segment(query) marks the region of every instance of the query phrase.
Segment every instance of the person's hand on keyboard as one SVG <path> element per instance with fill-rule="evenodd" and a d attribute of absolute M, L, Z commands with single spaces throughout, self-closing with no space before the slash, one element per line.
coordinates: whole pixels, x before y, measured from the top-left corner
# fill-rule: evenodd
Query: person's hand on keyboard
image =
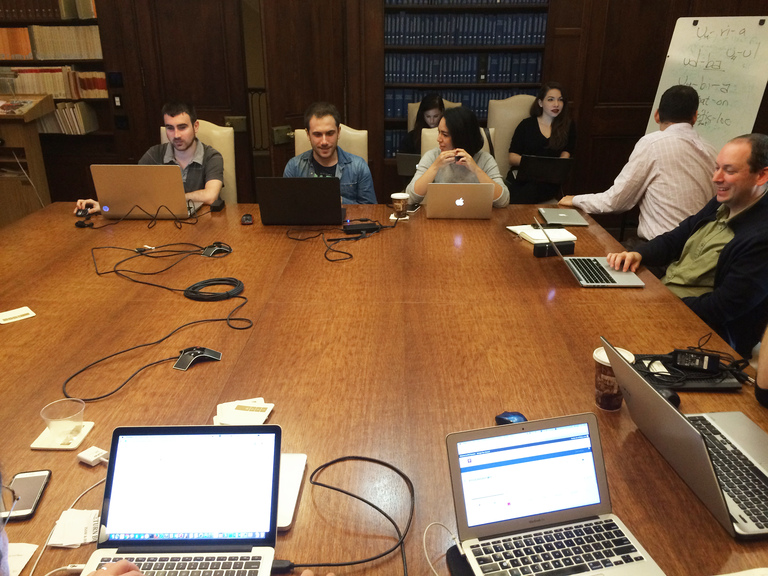
<path fill-rule="evenodd" d="M 121 560 L 121 561 L 109 564 L 101 570 L 92 572 L 89 576 L 142 576 L 142 573 L 136 565 L 126 560 Z"/>
<path fill-rule="evenodd" d="M 607 262 L 614 270 L 621 271 L 628 271 L 636 272 L 640 265 L 642 257 L 638 252 L 625 252 L 618 253 L 609 253 L 607 256 Z"/>

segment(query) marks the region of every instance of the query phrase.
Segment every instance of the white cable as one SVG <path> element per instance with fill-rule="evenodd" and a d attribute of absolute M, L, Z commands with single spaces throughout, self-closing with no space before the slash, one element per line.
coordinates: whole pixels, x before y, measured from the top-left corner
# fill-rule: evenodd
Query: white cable
<path fill-rule="evenodd" d="M 48 546 L 48 544 L 55 530 L 55 524 L 54 527 L 51 531 L 46 539 L 44 544 L 35 562 L 30 571 L 29 576 L 33 576 L 37 566 L 44 552 Z M 106 478 L 100 480 L 96 483 L 87 489 L 83 492 L 77 497 L 69 508 L 72 509 L 79 500 L 92 489 L 105 482 Z M 67 569 L 66 567 L 64 568 L 60 568 L 55 570 L 50 573 L 44 576 L 48 576 L 54 572 Z"/>
<path fill-rule="evenodd" d="M 40 203 L 42 208 L 45 208 L 45 206 L 34 183 L 29 176 L 25 170 L 19 159 L 16 155 L 15 151 L 12 152 L 20 168 L 29 182 L 32 186 Z"/>
<path fill-rule="evenodd" d="M 449 533 L 459 549 L 460 552 L 461 550 L 460 544 L 457 536 L 453 534 L 449 528 L 444 524 L 440 522 L 431 522 L 425 529 L 423 535 L 423 548 L 426 559 L 429 566 L 435 576 L 440 576 L 437 572 L 431 562 L 427 551 L 426 538 L 427 533 L 430 527 L 437 525 L 442 526 Z"/>
<path fill-rule="evenodd" d="M 45 576 L 50 576 L 55 573 L 58 572 L 63 571 L 67 571 L 68 569 L 68 567 L 59 567 L 47 573 Z"/>

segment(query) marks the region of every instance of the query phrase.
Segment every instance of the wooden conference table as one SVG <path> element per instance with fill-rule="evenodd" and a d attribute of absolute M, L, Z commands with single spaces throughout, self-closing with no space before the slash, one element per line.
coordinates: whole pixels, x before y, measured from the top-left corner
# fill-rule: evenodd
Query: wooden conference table
<path fill-rule="evenodd" d="M 253 329 L 238 332 L 217 321 L 184 329 L 165 342 L 123 355 L 83 374 L 71 382 L 70 393 L 87 398 L 113 389 L 140 367 L 197 344 L 222 352 L 222 361 L 197 364 L 185 373 L 171 369 L 170 362 L 145 370 L 115 396 L 86 406 L 85 417 L 97 424 L 83 445 L 108 448 L 113 427 L 120 425 L 210 424 L 218 403 L 260 396 L 276 405 L 268 421 L 284 428 L 283 451 L 308 454 L 308 473 L 323 462 L 350 454 L 383 459 L 409 474 L 416 488 L 416 514 L 406 545 L 410 574 L 428 574 L 421 544 L 424 528 L 435 520 L 456 529 L 444 441 L 448 432 L 491 426 L 497 413 L 516 409 L 532 420 L 589 411 L 598 414 L 614 511 L 624 520 L 667 574 L 718 574 L 768 565 L 768 542 L 740 543 L 733 541 L 633 424 L 625 407 L 612 414 L 595 408 L 593 352 L 601 336 L 636 353 L 661 353 L 696 343 L 710 329 L 646 271 L 641 273 L 646 289 L 581 290 L 559 260 L 533 258 L 531 246 L 504 229 L 505 225 L 531 222 L 535 207 L 517 206 L 495 211 L 490 221 L 427 220 L 422 212 L 363 241 L 344 245 L 355 257 L 344 264 L 326 262 L 320 239 L 300 243 L 287 238 L 285 227 L 261 227 L 257 205 L 231 206 L 179 231 L 167 220 L 148 230 L 146 221 L 130 221 L 99 230 L 75 228 L 71 204 L 54 204 L 0 231 L 0 311 L 28 305 L 38 316 L 0 327 L 2 374 L 0 381 L 1 463 L 6 482 L 17 472 L 48 468 L 54 473 L 34 519 L 8 524 L 10 541 L 42 544 L 58 516 L 83 490 L 105 476 L 104 466 L 90 468 L 78 463 L 74 452 L 31 451 L 29 446 L 44 427 L 38 410 L 62 396 L 62 381 L 86 365 L 110 353 L 160 338 L 181 324 L 202 318 L 221 318 L 231 311 L 234 302 L 198 303 L 171 292 L 95 274 L 90 249 L 99 246 L 137 247 L 187 241 L 204 246 L 220 240 L 233 246 L 233 253 L 220 260 L 195 256 L 151 281 L 182 288 L 208 278 L 235 277 L 243 281 L 248 302 L 239 315 L 252 319 Z M 370 557 L 394 543 L 393 528 L 368 507 L 347 498 L 306 483 L 293 530 L 278 536 L 277 557 L 303 563 L 342 561 Z M 404 526 L 410 500 L 403 482 L 392 472 L 354 461 L 326 471 L 322 478 L 374 500 Z M 768 431 L 768 413 L 756 403 L 751 388 L 736 394 L 681 394 L 683 412 L 741 410 Z M 619 245 L 594 222 L 588 229 L 577 229 L 577 255 L 602 255 Z M 47 550 L 36 572 L 41 576 L 61 565 L 84 562 L 95 545 L 73 550 Z M 336 574 L 402 574 L 399 553 L 361 567 L 335 569 Z M 427 549 L 440 574 L 448 574 L 443 555 L 453 541 L 438 527 L 428 532 Z M 386 219 L 390 210 L 382 206 L 350 206 L 347 216 Z M 101 486 L 82 498 L 79 509 L 100 508 Z M 201 507 L 212 505 L 218 494 L 213 481 L 199 499 Z M 99 252 L 100 267 L 117 261 L 119 254 Z M 254 213 L 254 226 L 240 226 L 241 214 Z M 717 336 L 709 347 L 730 350 Z"/>

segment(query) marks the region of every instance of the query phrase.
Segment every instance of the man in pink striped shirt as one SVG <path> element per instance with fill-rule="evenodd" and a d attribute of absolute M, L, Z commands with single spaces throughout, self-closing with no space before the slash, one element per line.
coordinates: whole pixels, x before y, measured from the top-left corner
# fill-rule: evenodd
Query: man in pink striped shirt
<path fill-rule="evenodd" d="M 639 204 L 640 214 L 637 233 L 641 242 L 649 240 L 676 227 L 682 220 L 698 212 L 714 195 L 715 189 L 711 180 L 716 160 L 716 152 L 713 146 L 700 137 L 693 127 L 697 118 L 699 101 L 697 92 L 689 86 L 678 85 L 665 90 L 654 117 L 661 130 L 646 135 L 638 141 L 627 163 L 616 178 L 612 187 L 603 193 L 566 196 L 559 202 L 561 206 L 573 206 L 591 214 L 618 213 L 627 211 Z"/>

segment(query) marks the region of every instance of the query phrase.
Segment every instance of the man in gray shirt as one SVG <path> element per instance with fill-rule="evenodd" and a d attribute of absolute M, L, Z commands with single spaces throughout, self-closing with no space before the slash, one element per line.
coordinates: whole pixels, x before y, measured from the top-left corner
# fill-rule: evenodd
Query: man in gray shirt
<path fill-rule="evenodd" d="M 168 142 L 153 146 L 139 159 L 139 164 L 146 165 L 177 164 L 181 167 L 186 199 L 190 201 L 211 204 L 216 201 L 223 185 L 223 160 L 221 154 L 211 147 L 199 141 L 196 136 L 199 125 L 194 107 L 181 101 L 164 104 L 162 111 Z M 100 204 L 93 199 L 77 200 L 76 209 L 86 208 L 89 204 L 89 215 L 100 211 Z"/>

